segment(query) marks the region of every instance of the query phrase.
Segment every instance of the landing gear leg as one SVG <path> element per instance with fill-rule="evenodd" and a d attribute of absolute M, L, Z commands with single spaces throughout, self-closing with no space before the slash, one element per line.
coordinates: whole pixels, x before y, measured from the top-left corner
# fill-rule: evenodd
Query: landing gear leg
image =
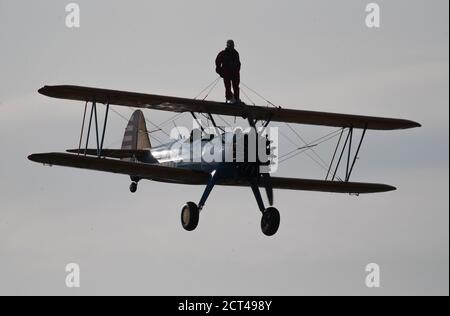
<path fill-rule="evenodd" d="M 217 170 L 214 170 L 211 174 L 210 178 L 198 205 L 200 211 L 202 209 L 205 203 L 217 181 L 218 175 L 218 174 Z"/>
<path fill-rule="evenodd" d="M 198 205 L 193 202 L 188 202 L 183 206 L 181 214 L 181 219 L 182 225 L 185 230 L 190 231 L 194 230 L 197 226 L 199 221 L 199 214 L 205 203 L 208 197 L 217 181 L 218 176 L 216 171 L 212 171 L 210 178 L 202 196 Z"/>
<path fill-rule="evenodd" d="M 267 236 L 271 236 L 275 234 L 278 230 L 280 222 L 280 215 L 277 209 L 273 207 L 265 208 L 261 195 L 257 181 L 254 179 L 250 181 L 251 187 L 259 207 L 260 211 L 262 212 L 261 225 L 261 229 L 263 233 Z"/>
<path fill-rule="evenodd" d="M 262 213 L 264 213 L 265 209 L 264 203 L 260 192 L 258 184 L 255 178 L 250 181 L 251 188 L 255 197 L 259 208 Z"/>

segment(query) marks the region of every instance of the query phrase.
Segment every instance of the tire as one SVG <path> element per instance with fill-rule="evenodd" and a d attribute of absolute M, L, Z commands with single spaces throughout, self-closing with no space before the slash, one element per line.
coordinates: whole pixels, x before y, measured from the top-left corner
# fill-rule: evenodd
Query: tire
<path fill-rule="evenodd" d="M 192 231 L 195 230 L 198 224 L 199 220 L 199 210 L 197 205 L 193 202 L 187 202 L 183 207 L 181 213 L 181 222 L 184 229 L 188 231 Z"/>
<path fill-rule="evenodd" d="M 264 212 L 261 219 L 261 229 L 263 233 L 267 236 L 273 236 L 278 230 L 280 223 L 280 214 L 279 212 L 276 208 L 272 207 L 268 207 Z"/>
<path fill-rule="evenodd" d="M 131 183 L 129 188 L 131 193 L 135 193 L 137 190 L 137 183 L 135 182 L 133 182 Z"/>

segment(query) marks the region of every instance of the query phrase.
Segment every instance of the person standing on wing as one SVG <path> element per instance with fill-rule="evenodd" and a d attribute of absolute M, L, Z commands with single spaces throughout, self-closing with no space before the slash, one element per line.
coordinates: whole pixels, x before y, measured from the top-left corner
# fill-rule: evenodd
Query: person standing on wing
<path fill-rule="evenodd" d="M 216 72 L 223 78 L 226 92 L 226 103 L 239 103 L 240 101 L 239 90 L 241 61 L 240 63 L 239 53 L 234 49 L 234 40 L 228 40 L 227 42 L 226 49 L 220 52 L 217 56 L 215 61 L 216 67 Z M 233 91 L 232 93 L 231 87 L 233 87 Z"/>

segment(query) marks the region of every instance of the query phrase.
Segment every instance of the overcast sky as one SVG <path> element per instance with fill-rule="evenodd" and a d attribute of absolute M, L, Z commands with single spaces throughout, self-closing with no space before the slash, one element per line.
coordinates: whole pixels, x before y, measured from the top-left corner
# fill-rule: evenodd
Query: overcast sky
<path fill-rule="evenodd" d="M 448 0 L 377 1 L 381 8 L 381 28 L 369 29 L 365 24 L 367 0 L 336 1 L 194 1 L 77 1 L 81 9 L 81 28 L 70 29 L 65 26 L 67 1 L 0 0 L 0 199 L 0 294 L 27 294 L 275 295 L 332 294 L 382 295 L 449 294 L 449 32 Z M 36 93 L 45 84 L 73 84 L 151 93 L 193 97 L 215 77 L 213 60 L 228 38 L 234 39 L 242 61 L 242 81 L 275 103 L 292 108 L 405 118 L 423 123 L 423 128 L 392 132 L 369 132 L 353 175 L 354 181 L 381 182 L 399 187 L 395 192 L 357 197 L 296 191 L 275 191 L 275 204 L 282 214 L 279 234 L 269 239 L 260 232 L 260 214 L 250 188 L 215 188 L 202 213 L 197 231 L 184 232 L 179 221 L 181 206 L 187 201 L 198 201 L 204 188 L 142 181 L 136 194 L 128 192 L 129 177 L 60 167 L 49 168 L 26 160 L 31 152 L 63 151 L 77 146 L 83 106 L 76 102 L 50 99 Z M 322 178 L 325 172 L 303 154 L 282 164 L 277 175 Z M 126 122 L 114 112 L 108 127 L 106 145 L 111 148 L 119 147 Z M 81 266 L 81 289 L 65 288 L 65 264 L 74 262 Z M 365 286 L 365 266 L 372 261 L 381 267 L 381 289 L 370 289 Z M 294 126 L 305 139 L 311 140 L 330 132 L 327 128 Z M 172 114 L 146 110 L 147 119 L 160 123 Z M 316 150 L 327 162 L 331 157 L 333 142 Z M 220 84 L 208 98 L 222 101 L 223 88 Z M 279 152 L 289 152 L 293 145 L 282 139 Z M 189 115 L 183 115 L 176 124 L 191 124 Z M 280 126 L 288 137 L 299 142 L 287 127 Z M 128 118 L 132 111 L 117 107 L 117 111 Z M 151 140 L 155 144 L 165 139 L 161 133 Z M 259 98 L 246 91 L 254 102 L 263 104 Z"/>

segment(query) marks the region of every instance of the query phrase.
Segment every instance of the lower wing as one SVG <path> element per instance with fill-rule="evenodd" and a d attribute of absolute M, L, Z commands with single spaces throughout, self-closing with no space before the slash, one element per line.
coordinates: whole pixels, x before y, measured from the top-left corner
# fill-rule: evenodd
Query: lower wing
<path fill-rule="evenodd" d="M 124 161 L 115 159 L 101 158 L 62 153 L 43 153 L 41 154 L 33 154 L 28 157 L 31 161 L 47 164 L 101 171 L 122 174 L 158 181 L 183 184 L 207 184 L 210 175 L 204 172 L 189 169 L 161 166 L 161 165 Z M 362 194 L 367 193 L 377 193 L 395 190 L 397 188 L 384 184 L 349 182 L 344 182 L 304 179 L 293 178 L 271 177 L 269 181 L 274 189 L 284 189 L 297 190 L 342 193 Z M 236 186 L 249 186 L 245 180 L 231 180 L 226 179 L 218 181 L 217 185 Z M 260 186 L 265 186 L 261 180 Z"/>
<path fill-rule="evenodd" d="M 192 184 L 202 184 L 207 183 L 209 174 L 203 172 L 187 169 L 169 167 L 153 164 L 125 161 L 114 159 L 102 158 L 62 153 L 42 153 L 40 154 L 33 154 L 27 157 L 32 161 L 50 165 L 54 165 L 70 167 L 114 173 L 129 175 L 145 179 L 175 183 Z"/>

